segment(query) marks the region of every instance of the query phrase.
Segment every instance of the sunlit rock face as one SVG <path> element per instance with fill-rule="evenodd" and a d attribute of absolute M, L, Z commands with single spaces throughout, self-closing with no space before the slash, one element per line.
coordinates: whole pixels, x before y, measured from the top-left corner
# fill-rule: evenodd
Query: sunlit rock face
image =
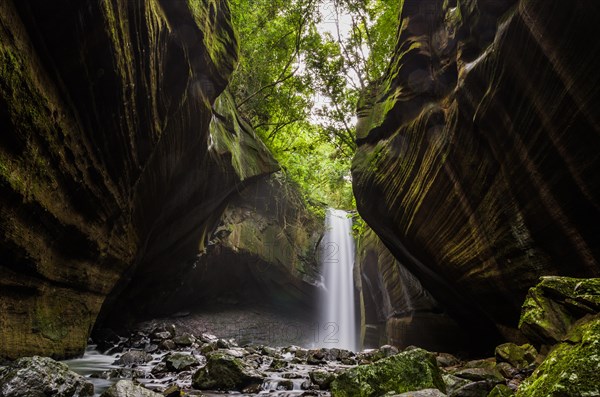
<path fill-rule="evenodd" d="M 274 171 L 278 167 L 262 149 L 251 151 L 252 169 L 235 164 L 236 153 L 209 140 L 209 124 L 214 117 L 211 106 L 226 84 L 236 59 L 236 45 L 226 0 L 197 1 L 137 0 L 93 1 L 66 0 L 57 5 L 51 2 L 7 0 L 0 5 L 0 356 L 13 357 L 36 354 L 64 357 L 81 353 L 107 294 L 116 295 L 142 267 L 151 270 L 161 265 L 177 267 L 184 257 L 197 254 L 232 192 L 254 177 Z"/>
<path fill-rule="evenodd" d="M 458 1 L 406 0 L 402 11 L 398 42 L 386 77 L 364 97 L 359 112 L 358 151 L 353 163 L 353 181 L 359 212 L 390 249 L 394 256 L 419 279 L 425 288 L 464 325 L 479 328 L 481 337 L 494 335 L 495 327 L 508 334 L 517 324 L 521 304 L 528 288 L 535 284 L 541 275 L 554 274 L 582 277 L 597 276 L 600 272 L 600 198 L 600 111 L 600 43 L 589 38 L 600 36 L 600 5 L 587 1 L 532 0 Z"/>

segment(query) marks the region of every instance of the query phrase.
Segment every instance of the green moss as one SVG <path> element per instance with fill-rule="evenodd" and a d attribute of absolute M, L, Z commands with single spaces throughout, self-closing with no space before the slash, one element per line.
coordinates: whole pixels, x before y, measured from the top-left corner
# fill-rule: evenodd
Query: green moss
<path fill-rule="evenodd" d="M 415 349 L 403 352 L 388 358 L 380 360 L 373 364 L 359 366 L 348 370 L 339 376 L 331 385 L 332 397 L 378 397 L 389 392 L 400 393 L 431 388 L 437 388 L 445 393 L 445 385 L 434 356 L 430 353 L 422 349 Z"/>
<path fill-rule="evenodd" d="M 518 347 L 515 343 L 505 343 L 495 348 L 495 354 L 497 362 L 506 362 L 517 368 L 525 368 L 534 363 L 537 353 L 536 349 L 528 343 Z"/>
<path fill-rule="evenodd" d="M 595 315 L 580 320 L 567 335 L 567 341 L 556 346 L 533 374 L 523 382 L 517 393 L 517 397 L 579 396 L 600 396 L 600 315 Z"/>

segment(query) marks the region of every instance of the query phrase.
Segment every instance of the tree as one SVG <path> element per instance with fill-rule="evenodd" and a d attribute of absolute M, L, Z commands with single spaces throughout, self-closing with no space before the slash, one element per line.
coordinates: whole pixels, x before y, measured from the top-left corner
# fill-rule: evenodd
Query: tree
<path fill-rule="evenodd" d="M 326 7 L 315 0 L 230 0 L 234 23 L 239 34 L 240 48 L 240 60 L 231 82 L 230 89 L 236 99 L 239 110 L 251 123 L 259 135 L 271 150 L 289 177 L 299 185 L 308 203 L 323 203 L 340 208 L 350 209 L 353 205 L 350 174 L 350 162 L 356 148 L 354 122 L 356 106 L 361 91 L 383 74 L 395 39 L 401 0 L 330 0 Z M 336 27 L 327 33 L 321 28 L 326 17 Z M 344 29 L 343 23 L 350 23 L 350 29 Z"/>

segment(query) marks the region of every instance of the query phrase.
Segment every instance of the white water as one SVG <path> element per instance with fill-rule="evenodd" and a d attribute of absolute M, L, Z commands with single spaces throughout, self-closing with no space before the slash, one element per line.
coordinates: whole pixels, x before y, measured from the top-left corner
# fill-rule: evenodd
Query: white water
<path fill-rule="evenodd" d="M 340 348 L 354 351 L 358 350 L 358 345 L 356 328 L 353 271 L 355 255 L 354 241 L 352 235 L 352 221 L 345 211 L 329 209 L 326 216 L 326 225 L 325 235 L 321 244 L 321 258 L 325 289 L 321 299 L 321 320 L 319 326 L 319 343 L 322 347 L 333 348 Z"/>

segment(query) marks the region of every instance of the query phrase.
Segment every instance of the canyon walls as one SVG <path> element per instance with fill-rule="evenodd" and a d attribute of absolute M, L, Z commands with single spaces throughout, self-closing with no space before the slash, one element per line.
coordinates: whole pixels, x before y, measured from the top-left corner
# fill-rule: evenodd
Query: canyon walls
<path fill-rule="evenodd" d="M 359 109 L 358 140 L 359 148 L 353 162 L 353 183 L 359 212 L 393 254 L 452 316 L 491 344 L 500 336 L 518 338 L 514 331 L 527 289 L 535 284 L 541 275 L 596 276 L 600 275 L 600 178 L 597 171 L 600 167 L 600 42 L 591 38 L 599 37 L 600 5 L 592 1 L 526 0 L 404 0 L 397 45 L 385 78 L 365 92 Z"/>
<path fill-rule="evenodd" d="M 213 103 L 226 86 L 237 57 L 237 45 L 226 1 L 106 0 L 91 2 L 67 0 L 60 4 L 31 0 L 7 1 L 0 3 L 0 356 L 11 358 L 35 354 L 59 358 L 82 353 L 101 307 L 106 312 L 115 299 L 105 302 L 107 295 L 117 298 L 134 275 L 165 266 L 176 267 L 203 250 L 226 205 L 227 198 L 261 176 L 267 176 L 279 168 L 268 152 L 248 131 L 234 137 L 229 130 L 209 132 L 211 120 L 224 116 L 212 110 Z"/>

